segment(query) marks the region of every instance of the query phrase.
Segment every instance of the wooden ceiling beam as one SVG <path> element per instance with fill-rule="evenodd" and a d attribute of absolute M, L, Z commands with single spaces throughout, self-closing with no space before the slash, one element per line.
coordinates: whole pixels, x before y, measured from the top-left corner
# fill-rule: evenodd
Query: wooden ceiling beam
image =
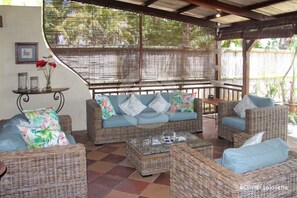
<path fill-rule="evenodd" d="M 101 1 L 95 0 L 73 0 L 73 1 L 90 4 L 106 7 L 122 10 L 127 11 L 142 13 L 149 15 L 165 18 L 183 22 L 185 22 L 193 24 L 200 26 L 212 28 L 216 28 L 216 23 L 202 19 L 184 15 L 178 13 L 161 10 L 134 4 L 122 2 L 121 1 L 109 0 L 99 0 Z"/>
<path fill-rule="evenodd" d="M 234 24 L 229 27 L 220 28 L 219 32 L 226 32 L 224 33 L 231 32 L 244 31 L 253 29 L 257 30 L 258 29 L 272 27 L 278 27 L 288 25 L 297 24 L 297 15 L 291 15 L 293 16 L 282 17 L 275 19 L 264 21 L 251 21 L 247 22 L 237 23 Z"/>
<path fill-rule="evenodd" d="M 278 30 L 277 29 L 273 30 L 267 30 L 261 31 L 261 30 L 249 32 L 240 32 L 219 34 L 217 40 L 221 40 L 238 39 L 246 38 L 247 39 L 256 39 L 275 38 L 285 38 L 292 37 L 295 33 L 296 35 L 296 29 L 295 31 L 293 27 L 292 29 L 288 29 Z"/>
<path fill-rule="evenodd" d="M 256 9 L 272 5 L 278 3 L 285 1 L 288 1 L 286 0 L 270 0 L 268 1 L 262 2 L 247 6 L 242 7 L 242 8 L 250 10 L 255 9 Z M 205 17 L 202 19 L 210 20 L 216 18 L 216 15 L 210 15 L 212 16 Z M 229 13 L 221 12 L 221 16 L 227 16 L 228 14 Z M 276 17 L 277 19 L 277 16 L 273 16 Z"/>
<path fill-rule="evenodd" d="M 157 1 L 159 0 L 148 0 L 146 1 L 142 4 L 142 5 L 147 7 L 152 4 L 156 2 Z"/>
<path fill-rule="evenodd" d="M 251 19 L 253 19 L 259 21 L 269 20 L 275 18 L 270 16 L 265 15 L 242 8 L 228 4 L 221 2 L 217 0 L 183 0 L 183 1 L 196 5 L 203 7 L 207 7 L 211 9 L 219 10 L 227 13 L 236 15 Z"/>
<path fill-rule="evenodd" d="M 243 7 L 246 9 L 253 10 L 251 9 L 256 9 L 269 6 L 274 4 L 286 1 L 288 0 L 268 0 L 270 1 L 266 1 L 262 2 L 247 6 Z"/>
<path fill-rule="evenodd" d="M 176 10 L 176 13 L 180 13 L 179 14 L 190 10 L 194 9 L 198 7 L 197 5 L 190 4 L 188 5 L 183 7 Z"/>

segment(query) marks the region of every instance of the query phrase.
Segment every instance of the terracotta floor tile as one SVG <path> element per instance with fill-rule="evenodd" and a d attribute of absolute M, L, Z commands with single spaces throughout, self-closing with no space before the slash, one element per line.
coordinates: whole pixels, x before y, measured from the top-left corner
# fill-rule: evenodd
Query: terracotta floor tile
<path fill-rule="evenodd" d="M 126 157 L 122 162 L 119 163 L 119 165 L 130 167 L 133 167 L 128 161 Z"/>
<path fill-rule="evenodd" d="M 120 184 L 125 178 L 119 176 L 106 174 L 104 174 L 100 176 L 93 180 L 92 183 L 95 183 L 99 185 L 104 187 L 113 189 L 114 188 Z"/>
<path fill-rule="evenodd" d="M 134 180 L 127 178 L 127 179 L 123 181 L 120 185 L 115 188 L 116 190 L 133 194 L 139 194 L 150 184 L 147 182 L 145 182 Z"/>
<path fill-rule="evenodd" d="M 115 190 L 113 190 L 103 198 L 138 198 L 138 195 L 128 193 Z"/>
<path fill-rule="evenodd" d="M 151 183 L 153 184 L 149 184 L 145 190 L 141 193 L 141 195 L 149 198 L 170 198 L 170 187 L 166 185 L 157 184 Z"/>
<path fill-rule="evenodd" d="M 105 157 L 99 160 L 102 161 L 103 161 L 112 163 L 117 164 L 124 160 L 124 159 L 127 157 L 118 155 L 110 154 Z"/>
<path fill-rule="evenodd" d="M 89 183 L 88 186 L 88 198 L 100 198 L 105 196 L 113 189 L 106 188 L 102 186 L 100 186 L 94 183 Z"/>
<path fill-rule="evenodd" d="M 112 152 L 112 154 L 124 156 L 126 156 L 126 151 L 125 147 L 119 147 L 118 149 Z"/>
<path fill-rule="evenodd" d="M 118 176 L 126 178 L 130 176 L 135 170 L 134 168 L 128 167 L 117 165 L 107 172 L 107 174 L 117 175 Z"/>
<path fill-rule="evenodd" d="M 114 147 L 107 144 L 97 149 L 97 151 L 105 152 L 106 153 L 110 153 L 116 150 L 118 147 Z"/>
<path fill-rule="evenodd" d="M 87 171 L 88 177 L 88 183 L 92 182 L 92 181 L 103 174 L 96 172 L 89 170 Z"/>
<path fill-rule="evenodd" d="M 136 169 L 129 177 L 131 179 L 133 179 L 146 182 L 153 183 L 155 180 L 160 174 L 155 174 L 150 176 L 142 177 Z"/>
<path fill-rule="evenodd" d="M 165 173 L 161 173 L 156 179 L 153 183 L 161 184 L 166 185 L 168 185 L 169 187 L 170 183 L 170 174 Z"/>
<path fill-rule="evenodd" d="M 95 162 L 97 161 L 95 160 L 93 160 L 87 159 L 87 166 L 88 166 L 94 163 Z"/>
<path fill-rule="evenodd" d="M 113 147 L 121 147 L 125 148 L 126 144 L 125 142 L 120 142 L 122 143 L 110 143 L 109 145 Z"/>
<path fill-rule="evenodd" d="M 92 151 L 87 154 L 87 159 L 96 160 L 96 161 L 100 160 L 105 157 L 108 156 L 108 153 L 98 151 L 94 150 L 96 151 Z"/>
<path fill-rule="evenodd" d="M 98 161 L 94 163 L 87 167 L 89 168 L 86 169 L 93 171 L 101 173 L 105 173 L 112 169 L 112 168 L 117 165 L 111 163 L 99 161 Z"/>

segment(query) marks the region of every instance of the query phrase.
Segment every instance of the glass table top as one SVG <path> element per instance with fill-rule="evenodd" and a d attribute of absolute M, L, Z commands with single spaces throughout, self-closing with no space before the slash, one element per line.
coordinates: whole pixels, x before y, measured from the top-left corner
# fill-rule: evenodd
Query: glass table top
<path fill-rule="evenodd" d="M 131 145 L 143 155 L 149 155 L 161 153 L 165 153 L 170 151 L 170 146 L 173 144 L 181 143 L 185 143 L 192 148 L 202 147 L 207 146 L 211 146 L 212 144 L 205 141 L 192 134 L 189 132 L 172 132 L 170 133 L 159 135 L 142 138 L 134 138 L 127 141 L 127 142 Z"/>

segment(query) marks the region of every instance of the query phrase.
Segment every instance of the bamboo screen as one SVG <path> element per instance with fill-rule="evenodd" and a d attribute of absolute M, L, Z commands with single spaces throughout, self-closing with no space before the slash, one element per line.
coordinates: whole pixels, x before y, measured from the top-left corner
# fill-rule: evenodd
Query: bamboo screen
<path fill-rule="evenodd" d="M 45 36 L 49 45 L 56 56 L 69 67 L 79 74 L 85 81 L 91 84 L 100 83 L 175 80 L 204 79 L 214 78 L 214 71 L 210 68 L 214 63 L 214 54 L 210 53 L 213 46 L 213 32 L 208 29 L 189 24 L 166 19 L 118 10 L 74 2 L 62 1 L 44 1 L 44 28 Z"/>

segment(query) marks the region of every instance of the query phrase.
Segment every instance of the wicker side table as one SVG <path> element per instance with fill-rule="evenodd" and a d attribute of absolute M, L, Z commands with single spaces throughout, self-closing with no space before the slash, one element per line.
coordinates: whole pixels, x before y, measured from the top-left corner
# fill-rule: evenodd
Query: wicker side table
<path fill-rule="evenodd" d="M 169 144 L 169 149 L 163 152 L 158 152 L 156 148 L 156 152 L 152 152 L 152 154 L 143 154 L 143 153 L 138 150 L 140 149 L 135 148 L 135 145 L 132 145 L 130 141 L 127 141 L 126 148 L 127 155 L 127 159 L 131 165 L 133 165 L 142 176 L 146 176 L 163 172 L 166 172 L 170 170 L 170 146 Z M 209 143 L 205 142 L 197 137 L 197 141 L 187 143 L 190 147 L 200 152 L 208 157 L 212 159 L 213 157 L 213 146 Z"/>

